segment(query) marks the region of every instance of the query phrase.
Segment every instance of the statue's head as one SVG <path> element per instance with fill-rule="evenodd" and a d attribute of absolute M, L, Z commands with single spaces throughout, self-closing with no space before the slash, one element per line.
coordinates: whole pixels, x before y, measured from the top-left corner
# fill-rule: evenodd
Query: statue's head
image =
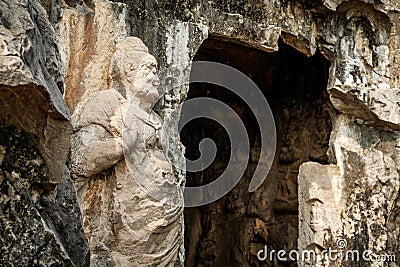
<path fill-rule="evenodd" d="M 159 85 L 159 79 L 157 75 L 157 63 L 155 58 L 149 53 L 147 48 L 139 38 L 133 37 L 127 37 L 116 45 L 117 48 L 112 58 L 111 71 L 111 76 L 113 80 L 113 87 L 117 87 L 116 89 L 124 91 L 129 102 L 137 102 L 141 109 L 148 110 L 155 102 L 160 97 L 157 89 Z"/>

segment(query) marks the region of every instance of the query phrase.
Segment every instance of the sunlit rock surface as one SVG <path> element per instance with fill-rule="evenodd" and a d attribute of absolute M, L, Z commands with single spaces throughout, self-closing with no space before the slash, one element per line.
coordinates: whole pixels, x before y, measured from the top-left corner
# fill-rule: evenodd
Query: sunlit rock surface
<path fill-rule="evenodd" d="M 69 146 L 73 147 L 68 165 L 77 189 L 87 237 L 92 245 L 92 266 L 130 266 L 124 260 L 138 255 L 113 231 L 119 220 L 113 210 L 115 195 L 149 200 L 132 179 L 125 166 L 121 138 L 121 114 L 131 99 L 112 75 L 113 56 L 119 43 L 129 35 L 141 39 L 157 62 L 161 83 L 167 84 L 155 108 L 160 121 L 172 125 L 179 121 L 179 105 L 186 99 L 205 95 L 220 96 L 210 86 L 198 87 L 185 84 L 190 73 L 190 60 L 197 59 L 218 61 L 239 69 L 253 79 L 262 89 L 273 109 L 277 126 L 278 145 L 272 170 L 263 184 L 251 194 L 247 190 L 260 146 L 256 126 L 250 133 L 253 155 L 246 176 L 227 196 L 209 206 L 185 210 L 185 253 L 183 249 L 183 209 L 173 210 L 171 220 L 154 225 L 137 224 L 128 235 L 151 234 L 167 223 L 164 234 L 169 242 L 167 257 L 162 256 L 162 265 L 212 266 L 305 266 L 306 262 L 282 261 L 276 258 L 259 261 L 256 253 L 266 245 L 273 249 L 296 250 L 335 248 L 339 239 L 346 242 L 346 248 L 396 256 L 395 262 L 360 262 L 361 266 L 400 266 L 399 179 L 400 75 L 399 2 L 395 1 L 296 0 L 234 1 L 90 1 L 1 1 L 0 26 L 0 113 L 2 141 L 0 145 L 2 201 L 1 242 L 3 262 L 20 266 L 57 264 L 83 266 L 88 263 L 89 253 L 68 172 L 64 168 Z M 181 135 L 188 152 L 199 146 L 194 142 L 208 132 L 226 147 L 223 131 L 215 131 L 208 123 L 191 129 L 190 138 Z M 151 221 L 164 215 L 153 210 L 157 202 L 127 213 Z M 187 176 L 188 180 L 200 177 L 196 182 L 207 183 L 221 170 L 224 161 L 218 161 L 214 170 Z M 160 240 L 147 239 L 147 249 L 155 253 L 166 248 Z M 182 160 L 182 147 L 176 139 L 169 150 L 175 158 Z M 225 95 L 226 102 L 234 102 L 236 112 L 246 114 L 245 108 L 231 96 Z M 100 140 L 97 150 L 77 153 L 94 139 Z M 32 250 L 14 249 L 23 235 Z M 40 249 L 41 241 L 23 233 L 32 232 L 46 240 L 46 252 Z M 185 173 L 172 169 L 172 181 L 184 181 Z M 90 121 L 79 120 L 91 112 L 101 114 L 102 107 L 106 112 Z M 351 262 L 329 261 L 324 266 L 351 266 Z M 75 124 L 74 137 L 70 140 L 69 111 Z M 12 142 L 17 138 L 30 145 L 22 147 Z M 171 127 L 165 130 L 172 136 L 177 134 L 177 128 Z M 18 218 L 30 218 L 23 228 Z M 18 198 L 25 208 L 15 208 Z M 69 214 L 62 208 L 67 203 Z M 159 266 L 157 261 L 147 263 Z"/>
<path fill-rule="evenodd" d="M 75 189 L 65 164 L 67 159 L 71 131 L 70 116 L 62 96 L 65 67 L 60 57 L 58 36 L 49 22 L 45 10 L 38 1 L 1 1 L 0 46 L 0 145 L 1 149 L 0 164 L 0 185 L 1 189 L 0 202 L 0 255 L 0 266 L 89 266 L 90 253 L 86 237 L 83 231 L 81 214 L 77 201 Z"/>

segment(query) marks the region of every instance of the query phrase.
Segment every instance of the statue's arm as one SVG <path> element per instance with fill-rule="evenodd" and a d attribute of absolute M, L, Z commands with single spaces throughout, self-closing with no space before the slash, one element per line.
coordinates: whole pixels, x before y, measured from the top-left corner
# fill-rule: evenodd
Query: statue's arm
<path fill-rule="evenodd" d="M 126 101 L 118 92 L 113 89 L 101 91 L 95 93 L 88 99 L 82 103 L 80 116 L 76 116 L 74 125 L 76 132 L 73 137 L 71 151 L 72 157 L 71 168 L 71 172 L 77 175 L 82 176 L 89 177 L 102 172 L 114 165 L 123 158 L 123 147 L 124 147 L 122 135 L 122 131 L 128 132 L 129 136 L 129 143 L 136 142 L 137 133 L 127 128 L 124 124 L 123 117 L 126 113 L 127 105 Z M 125 134 L 124 138 L 125 144 L 127 139 Z"/>
<path fill-rule="evenodd" d="M 102 172 L 114 165 L 123 158 L 123 138 L 119 136 L 111 136 L 100 126 L 96 125 L 92 125 L 89 129 L 78 132 L 75 136 L 71 150 L 72 155 L 71 168 L 71 172 L 80 176 L 89 177 Z M 129 142 L 136 142 L 136 132 L 130 132 Z M 125 135 L 125 143 L 127 137 Z"/>
<path fill-rule="evenodd" d="M 76 156 L 77 156 L 72 164 L 72 172 L 82 176 L 89 177 L 102 172 L 109 168 L 113 166 L 119 161 L 123 158 L 123 153 L 122 138 L 118 137 L 120 138 L 115 138 L 106 140 L 102 140 L 92 141 L 85 146 L 82 147 L 77 151 Z"/>

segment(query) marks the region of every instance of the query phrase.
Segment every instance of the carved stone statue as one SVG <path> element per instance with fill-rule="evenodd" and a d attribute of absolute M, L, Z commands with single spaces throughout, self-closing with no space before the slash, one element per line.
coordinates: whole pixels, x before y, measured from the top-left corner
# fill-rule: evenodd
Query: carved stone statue
<path fill-rule="evenodd" d="M 159 96 L 157 89 L 158 83 L 156 59 L 149 54 L 147 48 L 139 38 L 127 37 L 116 45 L 116 50 L 112 59 L 111 82 L 111 89 L 94 93 L 79 105 L 73 116 L 75 132 L 71 154 L 71 170 L 75 177 L 81 206 L 83 213 L 85 231 L 89 239 L 92 253 L 91 261 L 93 266 L 115 266 L 175 266 L 183 261 L 182 245 L 183 241 L 182 194 L 176 187 L 172 166 L 164 154 L 161 142 L 163 135 L 161 119 L 150 109 Z M 162 187 L 166 185 L 175 189 L 175 195 L 162 194 L 155 196 L 153 192 L 163 192 Z M 146 185 L 161 187 L 147 190 Z M 165 199 L 173 197 L 175 205 Z"/>
<path fill-rule="evenodd" d="M 342 190 L 341 185 L 341 175 L 338 167 L 331 165 L 323 165 L 313 162 L 308 162 L 301 165 L 298 178 L 299 188 L 299 227 L 298 248 L 300 253 L 305 250 L 314 250 L 316 257 L 311 265 L 307 265 L 307 262 L 301 262 L 299 266 L 324 266 L 329 259 L 327 258 L 328 254 L 322 252 L 325 250 L 338 250 L 336 243 L 338 236 L 335 234 L 342 229 L 340 215 L 341 211 L 337 207 L 341 206 L 341 201 L 343 201 L 341 197 Z M 340 260 L 329 263 L 329 266 L 340 266 Z"/>

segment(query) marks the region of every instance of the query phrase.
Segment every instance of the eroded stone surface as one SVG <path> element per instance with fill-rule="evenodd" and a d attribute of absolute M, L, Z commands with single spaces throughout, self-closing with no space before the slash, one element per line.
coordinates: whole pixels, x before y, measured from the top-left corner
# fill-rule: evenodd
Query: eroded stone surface
<path fill-rule="evenodd" d="M 330 249 L 336 249 L 337 242 L 341 235 L 342 228 L 341 221 L 342 209 L 346 197 L 344 193 L 346 186 L 342 178 L 339 167 L 334 165 L 322 165 L 318 163 L 310 162 L 301 165 L 298 178 L 299 190 L 298 196 L 299 200 L 299 231 L 298 248 L 300 253 L 304 253 L 305 250 L 310 251 L 316 251 L 317 259 L 306 259 L 307 264 L 312 265 L 313 261 L 316 266 L 325 266 L 323 262 L 327 262 L 331 266 L 340 266 L 340 261 L 334 261 L 329 259 L 328 254 L 323 255 L 322 251 Z"/>
<path fill-rule="evenodd" d="M 240 117 L 246 126 L 249 137 L 251 151 L 249 159 L 244 154 L 235 156 L 238 160 L 237 164 L 249 164 L 244 176 L 234 189 L 221 199 L 207 206 L 187 209 L 186 216 L 186 265 L 191 266 L 260 266 L 277 264 L 275 256 L 267 259 L 264 263 L 257 259 L 258 251 L 266 245 L 270 251 L 283 249 L 289 251 L 297 247 L 297 214 L 298 206 L 297 191 L 297 178 L 300 165 L 304 162 L 311 160 L 323 163 L 327 162 L 326 152 L 328 148 L 329 134 L 331 128 L 329 100 L 324 92 L 329 64 L 320 53 L 310 58 L 281 43 L 280 50 L 274 54 L 218 39 L 210 39 L 205 41 L 196 56 L 196 60 L 215 60 L 222 63 L 228 63 L 252 78 L 269 101 L 275 119 L 277 134 L 277 150 L 271 170 L 264 182 L 254 193 L 250 194 L 248 188 L 251 177 L 259 161 L 260 151 L 260 138 L 255 119 L 237 96 L 220 88 L 207 84 L 191 85 L 188 96 L 190 100 L 199 97 L 211 97 L 228 104 Z M 225 170 L 229 156 L 229 138 L 223 128 L 214 123 L 204 119 L 188 123 L 181 136 L 182 141 L 187 148 L 186 155 L 191 159 L 198 158 L 198 143 L 203 138 L 210 138 L 217 143 L 219 152 L 211 165 L 202 172 L 188 174 L 187 179 L 188 186 L 206 184 L 217 178 Z M 284 262 L 285 266 L 294 266 L 295 262 Z M 251 61 L 242 61 L 245 56 L 255 59 Z M 302 69 L 295 68 L 296 65 L 303 65 Z"/>
<path fill-rule="evenodd" d="M 65 100 L 72 114 L 79 102 L 92 93 L 110 87 L 111 80 L 109 78 L 111 58 L 115 50 L 115 44 L 124 38 L 127 34 L 127 26 L 125 22 L 126 16 L 126 5 L 119 3 L 113 3 L 106 1 L 97 1 L 95 5 L 90 8 L 85 5 L 78 8 L 72 8 L 68 6 L 63 8 L 62 18 L 58 25 L 61 40 L 60 44 L 62 48 L 62 58 L 67 66 L 65 84 L 66 88 L 65 93 Z"/>
<path fill-rule="evenodd" d="M 6 127 L 0 126 L 1 146 L 4 152 L 0 168 L 1 195 L 0 200 L 1 209 L 0 216 L 0 226 L 2 230 L 0 235 L 1 265 L 6 266 L 85 266 L 89 266 L 89 250 L 86 237 L 83 232 L 81 221 L 81 213 L 77 204 L 76 193 L 67 169 L 60 183 L 56 187 L 51 181 L 51 174 L 38 148 L 38 140 L 37 136 L 15 127 Z"/>
<path fill-rule="evenodd" d="M 0 40 L 1 44 L 0 82 L 1 86 L 1 120 L 9 125 L 18 125 L 30 132 L 37 133 L 40 140 L 39 147 L 51 173 L 55 183 L 61 180 L 63 169 L 69 145 L 70 124 L 68 121 L 70 114 L 62 98 L 64 66 L 61 61 L 57 41 L 57 36 L 47 19 L 43 7 L 36 1 L 24 1 L 20 3 L 12 1 L 8 4 L 3 1 L 0 2 L 2 13 L 9 14 L 2 19 Z"/>
<path fill-rule="evenodd" d="M 69 111 L 62 98 L 64 74 L 65 69 L 60 57 L 57 35 L 49 22 L 45 11 L 38 1 L 1 1 L 0 44 L 0 171 L 0 211 L 0 266 L 89 266 L 89 250 L 87 240 L 83 232 L 81 221 L 81 215 L 76 198 L 76 192 L 65 166 L 68 151 L 71 128 Z"/>

